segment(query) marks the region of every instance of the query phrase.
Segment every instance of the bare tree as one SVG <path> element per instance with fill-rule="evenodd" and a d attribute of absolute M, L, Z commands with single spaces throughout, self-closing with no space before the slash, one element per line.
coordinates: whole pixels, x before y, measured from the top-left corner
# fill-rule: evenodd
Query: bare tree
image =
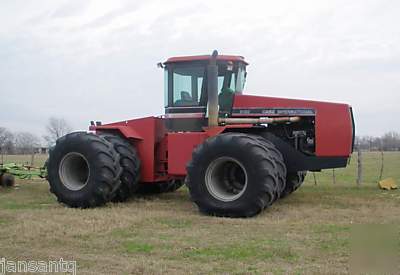
<path fill-rule="evenodd" d="M 355 143 L 359 149 L 369 151 L 375 151 L 380 150 L 381 146 L 381 138 L 377 137 L 369 136 L 363 136 L 359 137 L 359 135 L 356 139 Z"/>
<path fill-rule="evenodd" d="M 399 151 L 400 149 L 400 134 L 395 132 L 387 132 L 381 137 L 364 136 L 360 137 L 356 137 L 356 142 L 357 148 L 362 149 L 360 150 L 375 151 Z"/>
<path fill-rule="evenodd" d="M 14 141 L 14 136 L 12 132 L 11 132 L 7 129 L 3 127 L 0 127 L 0 150 L 1 154 L 8 153 L 8 154 L 12 152 Z"/>
<path fill-rule="evenodd" d="M 16 134 L 15 141 L 15 145 L 18 153 L 23 154 L 32 154 L 34 153 L 36 148 L 40 146 L 40 142 L 39 138 L 35 135 L 31 133 L 27 132 L 21 132 Z"/>
<path fill-rule="evenodd" d="M 48 122 L 46 126 L 47 135 L 44 138 L 48 144 L 50 146 L 54 145 L 57 139 L 71 132 L 73 130 L 72 129 L 66 120 L 62 118 L 51 117 Z"/>
<path fill-rule="evenodd" d="M 400 149 L 400 134 L 395 132 L 389 132 L 385 134 L 384 134 L 381 139 L 382 143 L 382 149 L 385 151 L 396 151 Z"/>

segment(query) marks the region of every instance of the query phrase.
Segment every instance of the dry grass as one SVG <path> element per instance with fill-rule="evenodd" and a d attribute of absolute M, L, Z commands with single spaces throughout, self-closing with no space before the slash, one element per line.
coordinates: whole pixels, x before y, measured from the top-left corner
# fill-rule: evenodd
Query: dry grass
<path fill-rule="evenodd" d="M 0 190 L 0 256 L 9 259 L 31 259 L 42 260 L 63 258 L 77 260 L 79 274 L 158 274 L 162 273 L 181 274 L 200 274 L 218 273 L 241 274 L 251 273 L 294 274 L 348 274 L 350 250 L 349 242 L 352 228 L 358 224 L 370 224 L 379 223 L 400 225 L 400 194 L 398 190 L 388 192 L 377 189 L 373 179 L 366 178 L 367 183 L 358 189 L 348 170 L 341 172 L 337 184 L 333 185 L 327 173 L 318 176 L 319 184 L 314 186 L 312 180 L 286 199 L 279 201 L 259 216 L 249 219 L 230 219 L 209 217 L 200 214 L 190 200 L 185 187 L 174 193 L 144 198 L 137 198 L 122 204 L 110 204 L 101 208 L 85 210 L 70 209 L 58 204 L 49 192 L 47 183 L 43 181 L 20 181 L 17 189 Z M 399 180 L 398 169 L 392 170 L 387 170 Z M 398 168 L 400 158 L 399 154 L 394 156 Z M 368 159 L 368 166 L 374 157 Z"/>

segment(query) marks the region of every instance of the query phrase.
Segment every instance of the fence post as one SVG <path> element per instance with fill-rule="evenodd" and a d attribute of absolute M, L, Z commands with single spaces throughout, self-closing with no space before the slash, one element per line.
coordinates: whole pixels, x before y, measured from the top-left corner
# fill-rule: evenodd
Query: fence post
<path fill-rule="evenodd" d="M 314 185 L 317 185 L 317 180 L 316 179 L 315 172 L 313 172 Z"/>
<path fill-rule="evenodd" d="M 33 168 L 34 164 L 34 160 L 35 152 L 32 152 L 31 157 L 30 166 L 32 166 Z"/>
<path fill-rule="evenodd" d="M 333 180 L 333 184 L 336 184 L 336 180 L 335 169 L 333 169 L 332 172 Z"/>
<path fill-rule="evenodd" d="M 362 153 L 360 148 L 358 148 L 358 172 L 357 181 L 357 185 L 360 185 L 362 182 L 363 178 L 363 174 L 362 159 Z"/>
<path fill-rule="evenodd" d="M 384 153 L 382 148 L 381 153 L 381 166 L 379 178 L 379 181 L 381 181 L 383 176 L 384 168 Z"/>

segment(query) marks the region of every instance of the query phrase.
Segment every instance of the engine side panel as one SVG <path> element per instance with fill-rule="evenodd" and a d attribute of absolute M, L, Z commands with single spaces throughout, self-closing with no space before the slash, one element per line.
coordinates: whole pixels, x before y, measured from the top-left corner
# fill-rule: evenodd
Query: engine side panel
<path fill-rule="evenodd" d="M 314 110 L 315 120 L 315 136 L 316 156 L 321 157 L 348 157 L 352 154 L 353 132 L 353 126 L 350 106 L 346 104 L 301 100 L 280 98 L 242 95 L 235 95 L 234 99 L 233 110 L 234 113 L 240 110 L 244 110 L 241 115 L 246 116 L 246 111 L 255 108 L 261 109 L 266 108 L 270 108 L 283 109 L 287 108 L 300 110 L 305 109 L 310 110 Z M 267 116 L 272 116 L 268 114 Z"/>

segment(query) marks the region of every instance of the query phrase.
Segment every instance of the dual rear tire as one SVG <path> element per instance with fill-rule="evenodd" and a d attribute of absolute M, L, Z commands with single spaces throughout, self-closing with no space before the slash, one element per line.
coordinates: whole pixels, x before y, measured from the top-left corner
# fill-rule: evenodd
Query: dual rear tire
<path fill-rule="evenodd" d="M 55 194 L 59 202 L 63 203 L 71 207 L 85 208 L 99 206 L 103 205 L 109 201 L 119 202 L 124 201 L 133 194 L 138 187 L 138 183 L 140 175 L 140 161 L 135 150 L 131 144 L 122 138 L 116 135 L 106 134 L 97 135 L 84 132 L 75 132 L 67 135 L 57 140 L 56 146 L 51 150 L 47 165 L 48 173 L 48 179 L 50 186 L 50 191 Z"/>
<path fill-rule="evenodd" d="M 63 203 L 71 207 L 88 208 L 102 205 L 114 198 L 121 184 L 120 177 L 122 170 L 120 163 L 120 157 L 113 147 L 113 145 L 100 136 L 84 132 L 77 132 L 66 135 L 57 140 L 56 146 L 51 150 L 47 166 L 50 191 L 55 194 L 59 202 Z"/>
<path fill-rule="evenodd" d="M 184 183 L 180 181 L 173 181 L 166 183 L 143 186 L 139 184 L 140 174 L 140 160 L 134 147 L 125 139 L 117 135 L 109 133 L 100 133 L 99 135 L 83 132 L 75 132 L 67 135 L 57 140 L 56 146 L 51 149 L 49 158 L 46 165 L 48 172 L 47 178 L 50 185 L 50 190 L 57 197 L 58 201 L 72 207 L 86 208 L 100 206 L 110 201 L 117 202 L 123 202 L 133 195 L 145 191 L 149 193 L 173 192 Z"/>
<path fill-rule="evenodd" d="M 140 160 L 136 151 L 134 147 L 125 139 L 117 135 L 109 133 L 101 133 L 100 136 L 110 143 L 113 147 L 116 152 L 120 157 L 119 161 L 122 171 L 120 178 L 121 185 L 117 190 L 112 202 L 124 202 L 136 192 L 139 187 L 140 171 Z"/>

